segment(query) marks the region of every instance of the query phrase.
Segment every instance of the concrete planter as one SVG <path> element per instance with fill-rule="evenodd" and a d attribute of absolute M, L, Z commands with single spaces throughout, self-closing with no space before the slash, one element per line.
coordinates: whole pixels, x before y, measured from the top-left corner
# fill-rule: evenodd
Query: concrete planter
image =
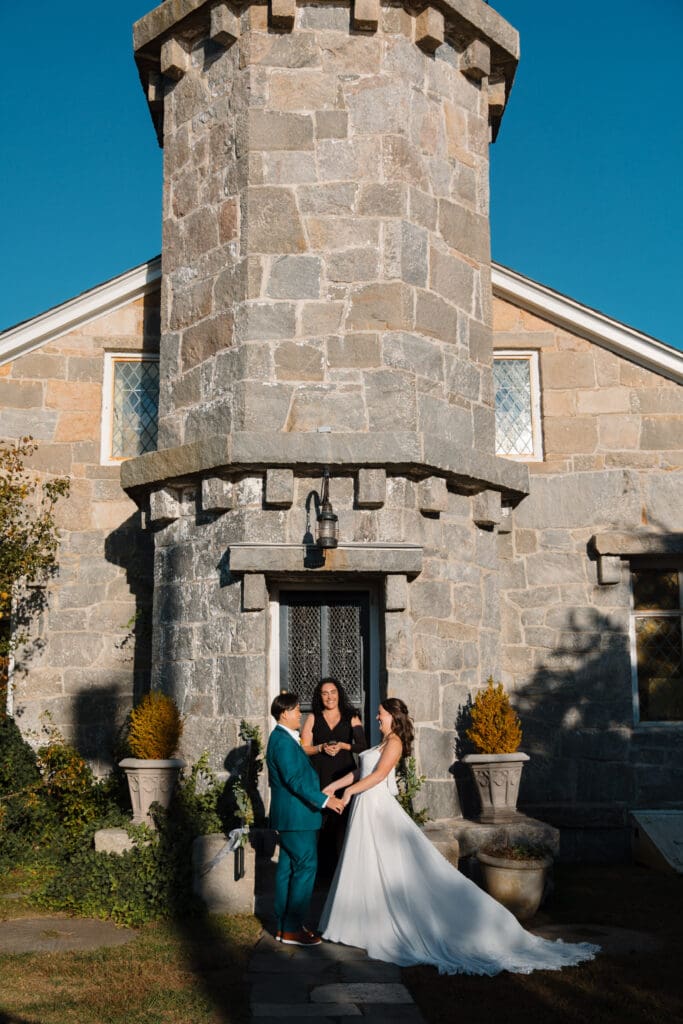
<path fill-rule="evenodd" d="M 152 803 L 157 802 L 164 808 L 168 808 L 179 772 L 185 765 L 185 761 L 179 758 L 152 760 L 133 758 L 126 758 L 119 762 L 127 777 L 133 812 L 133 824 L 145 823 L 153 828 L 155 823 L 148 812 Z"/>
<path fill-rule="evenodd" d="M 526 920 L 534 916 L 541 904 L 544 895 L 547 872 L 553 862 L 552 856 L 521 860 L 498 857 L 478 850 L 476 857 L 481 865 L 484 887 L 489 894 L 504 906 L 520 920 Z"/>
<path fill-rule="evenodd" d="M 470 767 L 481 804 L 481 810 L 478 818 L 479 822 L 496 824 L 512 821 L 519 815 L 516 808 L 522 771 L 525 762 L 530 759 L 526 753 L 516 752 L 508 754 L 471 754 L 463 756 L 462 761 Z"/>
<path fill-rule="evenodd" d="M 203 900 L 209 913 L 254 913 L 256 861 L 254 846 L 249 841 L 243 849 L 241 864 L 239 851 L 230 849 L 228 839 L 221 833 L 198 836 L 194 841 L 192 849 L 193 891 Z M 238 870 L 238 863 L 244 873 Z"/>

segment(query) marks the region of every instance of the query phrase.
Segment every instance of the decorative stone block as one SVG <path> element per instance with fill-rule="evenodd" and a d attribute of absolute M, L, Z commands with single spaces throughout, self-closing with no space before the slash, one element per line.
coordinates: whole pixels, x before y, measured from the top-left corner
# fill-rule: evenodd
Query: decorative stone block
<path fill-rule="evenodd" d="M 623 561 L 619 556 L 609 556 L 603 555 L 598 558 L 598 582 L 602 585 L 611 585 L 621 583 Z"/>
<path fill-rule="evenodd" d="M 473 520 L 478 526 L 486 528 L 491 528 L 499 524 L 501 520 L 501 497 L 499 491 L 485 490 L 473 496 L 472 505 L 472 510 Z"/>
<path fill-rule="evenodd" d="M 147 99 L 151 110 L 158 110 L 162 106 L 164 97 L 163 88 L 163 81 L 162 76 L 154 72 L 150 72 L 147 84 Z"/>
<path fill-rule="evenodd" d="M 289 31 L 293 30 L 296 13 L 296 0 L 271 0 L 271 22 L 272 26 Z"/>
<path fill-rule="evenodd" d="M 96 852 L 112 853 L 119 855 L 134 849 L 135 843 L 124 828 L 106 828 L 97 830 L 94 834 L 94 847 Z"/>
<path fill-rule="evenodd" d="M 488 86 L 488 98 L 489 116 L 497 118 L 502 117 L 506 102 L 506 87 L 504 78 L 498 78 L 496 79 L 489 79 Z"/>
<path fill-rule="evenodd" d="M 407 576 L 397 574 L 395 575 L 390 575 L 385 578 L 385 610 L 389 612 L 404 611 L 408 603 L 408 589 Z"/>
<path fill-rule="evenodd" d="M 255 872 L 255 851 L 249 843 L 243 850 L 244 874 L 237 879 L 236 861 L 240 856 L 239 851 L 231 850 L 227 838 L 221 833 L 199 836 L 194 840 L 192 852 L 193 890 L 205 903 L 209 913 L 253 913 L 254 907 Z"/>
<path fill-rule="evenodd" d="M 266 473 L 265 486 L 265 504 L 281 507 L 289 507 L 293 504 L 294 492 L 294 478 L 293 471 L 288 469 L 268 469 Z"/>
<path fill-rule="evenodd" d="M 232 482 L 215 476 L 202 479 L 201 486 L 201 506 L 203 511 L 227 511 L 233 508 L 235 504 Z"/>
<path fill-rule="evenodd" d="M 364 31 L 373 32 L 377 31 L 381 9 L 380 0 L 354 0 L 353 6 L 352 23 L 352 27 L 357 30 Z"/>
<path fill-rule="evenodd" d="M 415 42 L 423 49 L 428 52 L 433 52 L 444 42 L 444 17 L 442 13 L 433 7 L 428 7 L 417 16 L 415 26 Z"/>
<path fill-rule="evenodd" d="M 386 500 L 386 471 L 382 469 L 359 469 L 358 474 L 357 503 L 359 508 L 379 508 L 383 506 Z"/>
<path fill-rule="evenodd" d="M 421 481 L 418 485 L 418 506 L 421 512 L 426 513 L 440 513 L 446 511 L 448 504 L 448 498 L 447 487 L 445 478 L 432 476 Z"/>
<path fill-rule="evenodd" d="M 230 9 L 226 3 L 219 3 L 211 9 L 210 32 L 210 38 L 215 42 L 227 48 L 240 36 L 240 20 Z"/>
<path fill-rule="evenodd" d="M 490 49 L 488 45 L 481 40 L 475 39 L 465 50 L 461 56 L 460 69 L 465 76 L 475 81 L 479 81 L 490 74 Z"/>
<path fill-rule="evenodd" d="M 181 514 L 181 502 L 176 491 L 170 488 L 160 488 L 150 492 L 149 524 L 160 524 L 172 522 L 179 518 Z"/>
<path fill-rule="evenodd" d="M 175 80 L 180 80 L 189 68 L 190 58 L 189 54 L 184 45 L 177 38 L 170 38 L 161 45 L 160 56 L 160 69 L 162 74 Z"/>
<path fill-rule="evenodd" d="M 512 509 L 508 506 L 501 506 L 501 517 L 498 526 L 498 534 L 510 534 L 512 531 Z"/>
<path fill-rule="evenodd" d="M 260 611 L 266 608 L 268 604 L 268 594 L 265 575 L 261 574 L 245 574 L 243 578 L 242 591 L 242 606 L 244 611 Z"/>

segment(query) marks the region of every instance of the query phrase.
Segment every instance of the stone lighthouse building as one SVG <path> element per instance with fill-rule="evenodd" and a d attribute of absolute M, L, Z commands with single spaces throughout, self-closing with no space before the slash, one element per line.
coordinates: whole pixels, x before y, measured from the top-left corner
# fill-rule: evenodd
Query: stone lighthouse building
<path fill-rule="evenodd" d="M 378 701 L 386 693 L 404 698 L 416 720 L 418 765 L 427 778 L 425 799 L 434 818 L 459 813 L 453 776 L 455 721 L 468 693 L 500 671 L 499 533 L 528 489 L 527 467 L 495 456 L 488 150 L 501 118 L 518 57 L 518 33 L 482 0 L 449 0 L 417 7 L 363 0 L 351 4 L 286 0 L 235 5 L 197 0 L 168 0 L 135 25 L 136 58 L 164 155 L 159 425 L 158 449 L 123 464 L 122 485 L 145 511 L 154 540 L 153 684 L 175 695 L 186 717 L 185 752 L 193 757 L 207 746 L 218 761 L 233 746 L 242 716 L 267 728 L 269 703 L 282 688 L 297 690 L 305 704 L 322 671 L 341 678 L 371 729 Z M 325 549 L 315 544 L 323 478 L 338 525 L 338 546 Z"/>

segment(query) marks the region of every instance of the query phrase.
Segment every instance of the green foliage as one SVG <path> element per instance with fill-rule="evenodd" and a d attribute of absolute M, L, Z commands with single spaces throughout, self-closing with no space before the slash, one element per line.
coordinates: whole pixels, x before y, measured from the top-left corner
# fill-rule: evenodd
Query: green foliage
<path fill-rule="evenodd" d="M 411 756 L 400 761 L 396 771 L 397 786 L 399 791 L 397 799 L 401 806 L 417 825 L 423 826 L 429 819 L 428 809 L 415 810 L 413 802 L 423 785 L 426 777 L 417 774 L 416 758 Z"/>
<path fill-rule="evenodd" d="M 169 696 L 158 691 L 152 691 L 144 696 L 141 702 L 131 711 L 128 738 L 128 746 L 133 757 L 141 759 L 170 759 L 177 749 L 182 734 L 183 722 L 175 701 Z"/>
<path fill-rule="evenodd" d="M 508 843 L 502 840 L 498 843 L 494 840 L 481 848 L 481 852 L 490 856 L 513 861 L 530 860 L 542 860 L 553 856 L 551 849 L 543 844 L 521 843 Z"/>
<path fill-rule="evenodd" d="M 55 570 L 57 562 L 58 532 L 54 515 L 56 502 L 69 494 L 69 481 L 65 478 L 51 478 L 40 483 L 36 475 L 26 468 L 25 461 L 34 454 L 38 446 L 29 435 L 14 443 L 0 442 L 0 563 L 0 620 L 8 620 L 11 614 L 18 627 L 12 638 L 6 630 L 0 630 L 0 658 L 6 657 L 12 648 L 27 641 L 27 623 L 45 602 L 43 588 L 26 589 L 25 584 L 35 583 Z"/>
<path fill-rule="evenodd" d="M 466 732 L 467 737 L 481 753 L 487 754 L 506 753 L 514 753 L 518 749 L 522 739 L 522 733 L 519 719 L 510 702 L 501 682 L 495 684 L 492 676 L 488 677 L 486 688 L 479 691 L 474 700 L 471 711 L 471 725 Z"/>
<path fill-rule="evenodd" d="M 24 857 L 48 830 L 55 827 L 57 820 L 55 811 L 45 798 L 35 753 L 22 736 L 14 720 L 7 715 L 0 715 L 0 865 L 9 865 L 15 859 Z"/>
<path fill-rule="evenodd" d="M 235 802 L 235 814 L 239 821 L 242 828 L 251 828 L 255 822 L 255 813 L 254 806 L 258 791 L 258 777 L 263 767 L 263 744 L 260 730 L 258 726 L 249 724 L 244 720 L 240 721 L 239 737 L 246 743 L 247 753 L 232 782 L 232 791 Z M 243 841 L 246 842 L 246 834 Z"/>

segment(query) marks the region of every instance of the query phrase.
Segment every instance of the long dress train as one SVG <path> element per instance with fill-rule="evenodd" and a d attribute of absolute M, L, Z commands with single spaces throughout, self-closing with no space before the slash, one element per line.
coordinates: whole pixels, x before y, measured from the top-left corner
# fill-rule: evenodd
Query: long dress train
<path fill-rule="evenodd" d="M 362 948 L 373 958 L 403 966 L 432 963 L 443 974 L 477 974 L 494 975 L 504 970 L 526 974 L 539 969 L 554 970 L 594 958 L 600 947 L 588 943 L 572 944 L 544 939 L 527 932 L 510 912 L 449 864 L 398 804 L 394 769 L 383 782 L 353 798 L 349 824 L 341 857 L 323 910 L 320 927 L 325 940 Z M 371 773 L 379 762 L 380 748 L 375 746 L 360 755 L 362 778 Z"/>

